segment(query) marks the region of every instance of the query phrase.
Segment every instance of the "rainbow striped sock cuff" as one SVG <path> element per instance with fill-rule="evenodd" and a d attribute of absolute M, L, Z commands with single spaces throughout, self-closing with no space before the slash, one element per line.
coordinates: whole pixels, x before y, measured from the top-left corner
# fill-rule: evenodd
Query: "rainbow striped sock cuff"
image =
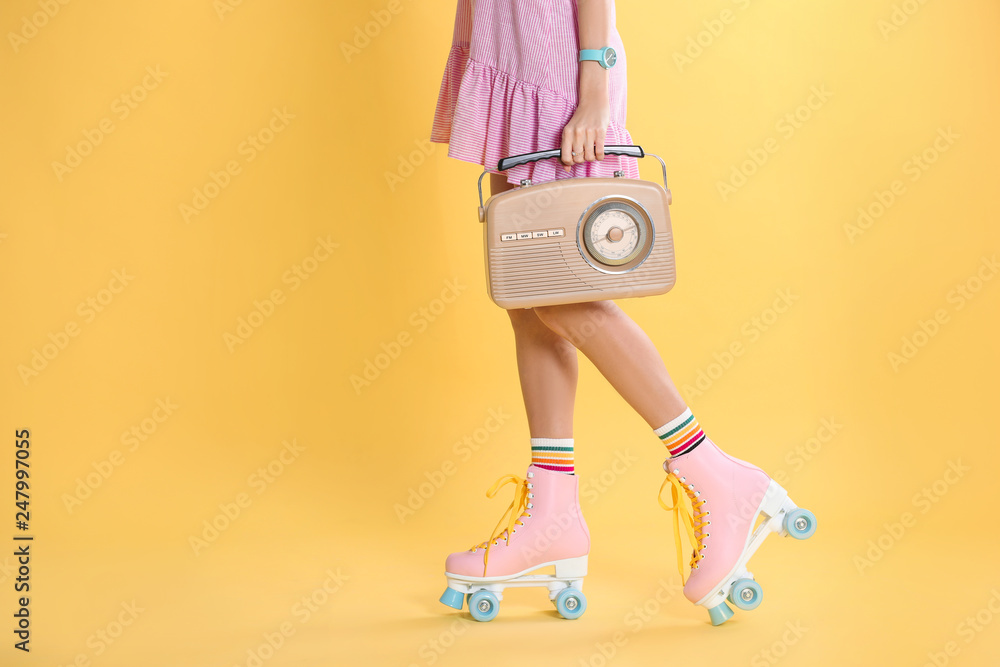
<path fill-rule="evenodd" d="M 574 454 L 573 439 L 531 438 L 532 464 L 543 469 L 570 474 L 574 474 Z"/>
<path fill-rule="evenodd" d="M 675 457 L 690 452 L 706 438 L 698 422 L 693 415 L 688 407 L 682 414 L 654 431 L 668 449 L 671 457 Z"/>

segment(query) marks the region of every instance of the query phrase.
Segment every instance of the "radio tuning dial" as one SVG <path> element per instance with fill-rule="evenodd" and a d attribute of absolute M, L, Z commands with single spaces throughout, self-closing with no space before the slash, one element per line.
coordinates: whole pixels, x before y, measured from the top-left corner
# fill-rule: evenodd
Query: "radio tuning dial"
<path fill-rule="evenodd" d="M 621 272 L 630 270 L 643 262 L 651 250 L 653 231 L 651 222 L 638 202 L 626 197 L 613 197 L 594 203 L 582 217 L 580 231 L 581 250 L 589 263 L 605 272 Z"/>

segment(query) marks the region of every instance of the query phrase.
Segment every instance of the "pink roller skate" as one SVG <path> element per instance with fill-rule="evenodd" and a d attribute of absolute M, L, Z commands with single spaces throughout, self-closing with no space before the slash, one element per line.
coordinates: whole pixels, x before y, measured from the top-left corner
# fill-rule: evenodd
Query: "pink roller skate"
<path fill-rule="evenodd" d="M 683 579 L 682 549 L 679 523 L 683 522 L 693 548 L 690 564 L 690 575 L 684 587 L 685 597 L 693 603 L 707 607 L 712 625 L 720 625 L 735 614 L 725 600 L 744 610 L 756 609 L 762 599 L 762 590 L 746 567 L 748 561 L 770 533 L 802 539 L 810 537 L 816 530 L 816 519 L 811 511 L 799 508 L 789 499 L 786 491 L 758 467 L 725 454 L 710 439 L 706 439 L 691 452 L 663 462 L 668 474 L 659 493 L 669 484 L 672 492 L 672 506 L 659 499 L 662 508 L 674 512 L 674 529 L 679 570 Z"/>
<path fill-rule="evenodd" d="M 502 486 L 512 482 L 515 486 L 514 498 L 489 539 L 466 551 L 453 553 L 447 557 L 445 570 L 448 586 L 439 601 L 460 611 L 465 597 L 474 620 L 489 621 L 497 615 L 504 587 L 546 586 L 549 597 L 563 617 L 573 619 L 580 617 L 586 608 L 586 599 L 582 592 L 582 583 L 587 571 L 590 536 L 579 505 L 577 476 L 549 470 L 530 465 L 525 479 L 511 474 L 500 478 L 486 494 L 492 498 Z M 529 574 L 545 566 L 554 566 L 555 574 Z"/>

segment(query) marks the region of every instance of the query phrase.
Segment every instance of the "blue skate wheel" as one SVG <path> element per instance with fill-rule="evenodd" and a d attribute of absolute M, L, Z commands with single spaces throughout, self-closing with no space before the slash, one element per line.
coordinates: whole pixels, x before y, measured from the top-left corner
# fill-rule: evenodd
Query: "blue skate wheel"
<path fill-rule="evenodd" d="M 440 598 L 439 601 L 444 604 L 457 610 L 461 610 L 463 606 L 463 594 L 460 592 L 448 586 Z"/>
<path fill-rule="evenodd" d="M 784 524 L 785 529 L 789 535 L 797 539 L 806 539 L 812 536 L 816 530 L 816 519 L 814 515 L 811 511 L 802 508 L 798 508 L 786 514 Z"/>
<path fill-rule="evenodd" d="M 734 616 L 734 612 L 725 601 L 724 601 L 715 607 L 708 609 L 712 625 L 717 626 L 722 624 Z"/>
<path fill-rule="evenodd" d="M 752 610 L 759 606 L 762 601 L 762 590 L 759 584 L 755 581 L 748 578 L 737 580 L 733 585 L 728 596 L 729 601 L 738 608 L 742 610 Z"/>
<path fill-rule="evenodd" d="M 487 590 L 482 590 L 474 592 L 469 600 L 469 611 L 475 621 L 486 622 L 493 620 L 497 616 L 499 609 L 499 601 L 495 594 Z"/>
<path fill-rule="evenodd" d="M 571 620 L 579 618 L 586 611 L 587 602 L 585 596 L 581 591 L 571 587 L 567 587 L 558 594 L 555 599 L 556 608 L 559 614 L 565 618 Z"/>

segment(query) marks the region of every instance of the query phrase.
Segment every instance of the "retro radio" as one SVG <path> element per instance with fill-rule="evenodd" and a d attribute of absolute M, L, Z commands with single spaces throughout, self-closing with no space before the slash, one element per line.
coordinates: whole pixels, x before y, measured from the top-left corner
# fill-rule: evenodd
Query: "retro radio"
<path fill-rule="evenodd" d="M 671 201 L 664 161 L 651 153 L 662 164 L 663 188 L 654 182 L 624 177 L 620 170 L 612 177 L 571 177 L 533 185 L 525 179 L 519 187 L 494 194 L 483 204 L 481 175 L 479 179 L 479 220 L 483 222 L 486 275 L 489 295 L 498 306 L 507 309 L 655 295 L 670 291 L 676 279 L 669 209 Z M 498 162 L 498 171 L 542 159 L 559 158 L 560 149 L 506 157 Z M 605 155 L 624 155 L 640 158 L 646 155 L 639 145 L 607 145 Z"/>

